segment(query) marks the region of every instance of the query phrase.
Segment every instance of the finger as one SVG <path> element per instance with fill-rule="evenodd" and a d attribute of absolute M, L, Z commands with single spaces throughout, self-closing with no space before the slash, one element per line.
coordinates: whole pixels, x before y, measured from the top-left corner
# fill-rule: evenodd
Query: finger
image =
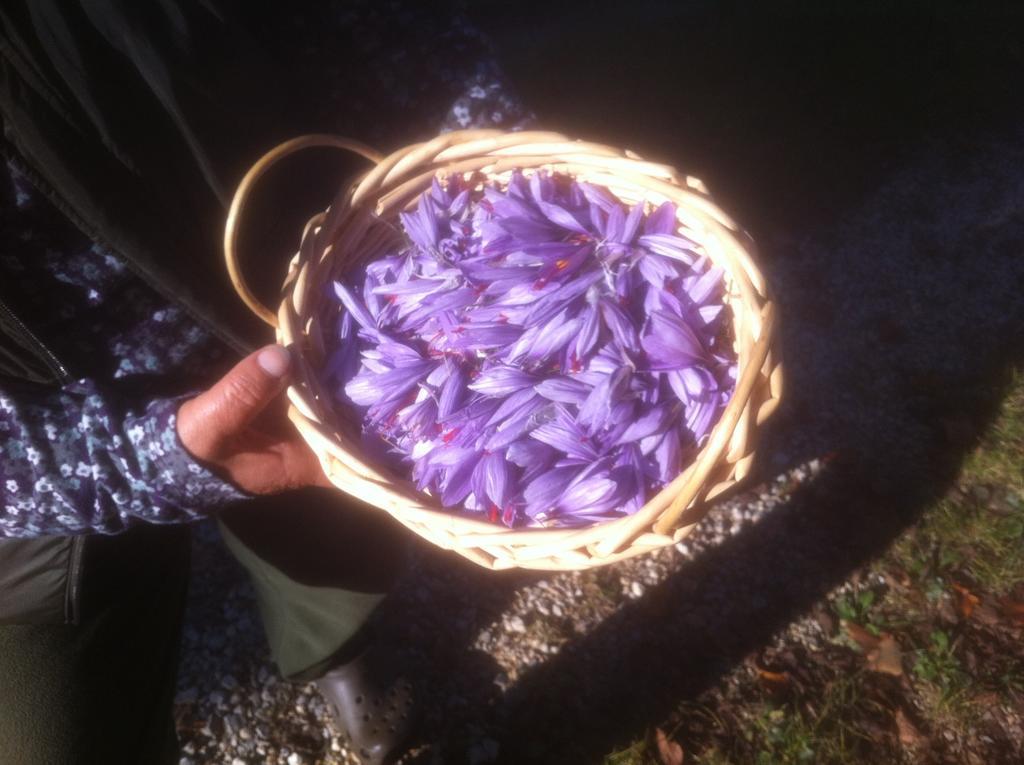
<path fill-rule="evenodd" d="M 259 415 L 284 387 L 291 361 L 287 349 L 277 345 L 271 345 L 251 354 L 240 362 L 208 390 L 183 405 L 179 415 L 179 431 L 183 440 L 189 436 L 197 446 L 209 448 L 239 433 Z"/>
<path fill-rule="evenodd" d="M 301 440 L 292 444 L 296 455 L 296 462 L 304 466 L 300 471 L 302 475 L 301 485 L 309 485 L 327 488 L 334 488 L 334 485 L 326 475 L 318 457 L 306 443 Z"/>
<path fill-rule="evenodd" d="M 336 488 L 334 483 L 330 480 L 319 463 L 318 461 L 311 482 L 315 486 L 332 489 Z"/>

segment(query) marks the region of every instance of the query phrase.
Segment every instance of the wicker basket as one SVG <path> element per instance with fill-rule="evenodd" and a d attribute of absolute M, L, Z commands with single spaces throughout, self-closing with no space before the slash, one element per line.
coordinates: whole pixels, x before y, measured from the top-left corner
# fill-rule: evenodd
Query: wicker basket
<path fill-rule="evenodd" d="M 277 331 L 277 341 L 291 348 L 296 362 L 293 383 L 288 390 L 290 418 L 316 454 L 327 476 L 338 488 L 386 512 L 429 541 L 492 569 L 521 568 L 568 571 L 606 564 L 677 542 L 692 530 L 712 501 L 750 473 L 757 429 L 779 404 L 783 372 L 772 346 L 775 312 L 763 279 L 751 257 L 751 242 L 712 200 L 702 183 L 669 167 L 645 161 L 632 152 L 569 139 L 557 133 L 475 130 L 447 133 L 425 143 L 408 146 L 385 157 L 359 143 L 328 135 L 303 136 L 282 144 L 257 161 L 239 185 L 226 222 L 225 253 L 231 278 L 243 302 Z M 738 383 L 729 404 L 693 463 L 635 514 L 582 529 L 513 529 L 445 512 L 436 501 L 387 468 L 367 462 L 360 447 L 359 423 L 337 409 L 316 375 L 326 357 L 319 317 L 330 299 L 322 285 L 379 256 L 401 240 L 396 213 L 413 205 L 436 174 L 477 172 L 499 184 L 515 169 L 543 169 L 565 172 L 613 190 L 623 201 L 676 202 L 681 230 L 703 247 L 712 261 L 724 269 L 738 361 Z M 236 245 L 239 218 L 252 186 L 267 169 L 283 157 L 304 148 L 326 146 L 347 149 L 365 157 L 376 165 L 351 188 L 342 188 L 331 206 L 308 221 L 282 289 L 282 301 L 276 315 L 253 297 L 240 272 Z"/>

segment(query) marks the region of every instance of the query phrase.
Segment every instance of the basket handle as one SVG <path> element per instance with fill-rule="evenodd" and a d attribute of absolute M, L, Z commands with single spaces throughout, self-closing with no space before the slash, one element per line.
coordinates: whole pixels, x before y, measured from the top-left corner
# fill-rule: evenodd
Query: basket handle
<path fill-rule="evenodd" d="M 286 141 L 267 152 L 252 165 L 238 186 L 229 209 L 224 233 L 224 252 L 230 279 L 238 295 L 251 311 L 267 324 L 276 329 L 278 325 L 276 314 L 260 302 L 248 287 L 239 265 L 237 246 L 239 219 L 253 187 L 257 180 L 278 161 L 302 149 L 330 147 L 346 150 L 362 156 L 374 163 L 379 163 L 385 156 L 358 141 L 328 134 L 308 134 Z"/>

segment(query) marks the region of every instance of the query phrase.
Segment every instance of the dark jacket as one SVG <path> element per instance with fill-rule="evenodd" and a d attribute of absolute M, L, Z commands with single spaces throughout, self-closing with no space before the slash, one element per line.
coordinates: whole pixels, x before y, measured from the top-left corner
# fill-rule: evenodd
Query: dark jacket
<path fill-rule="evenodd" d="M 33 0 L 0 6 L 0 106 L 7 159 L 84 232 L 116 253 L 155 289 L 186 306 L 194 317 L 240 351 L 259 341 L 261 333 L 233 297 L 216 248 L 226 198 L 247 161 L 294 128 L 286 121 L 255 120 L 250 117 L 253 107 L 288 92 L 241 25 L 228 34 L 229 15 L 219 15 L 212 5 L 72 2 Z M 78 616 L 86 537 L 44 537 L 0 540 L 0 623 L 73 623 Z M 0 374 L 43 384 L 65 383 L 69 376 L 65 366 L 7 306 L 0 304 Z M 262 131 L 244 129 L 247 124 L 265 126 Z"/>
<path fill-rule="evenodd" d="M 5 3 L 0 10 L 0 112 L 8 151 L 17 166 L 85 233 L 118 254 L 157 290 L 188 307 L 196 318 L 240 350 L 266 337 L 233 293 L 219 253 L 225 203 L 244 170 L 263 150 L 294 134 L 302 123 L 296 90 L 286 85 L 269 52 L 261 50 L 248 31 L 259 16 L 247 16 L 244 23 L 210 3 L 68 2 L 64 0 L 28 0 Z M 45 375 L 37 362 L 19 353 L 15 368 L 6 360 L 0 370 Z M 27 345 L 7 317 L 5 321 L 6 349 Z"/>
<path fill-rule="evenodd" d="M 309 104 L 316 104 L 315 81 L 294 79 L 294 67 L 276 65 L 276 51 L 258 42 L 267 25 L 267 9 L 259 3 L 109 0 L 16 0 L 0 5 L 0 113 L 6 157 L 82 231 L 117 255 L 154 289 L 186 308 L 195 318 L 240 353 L 272 339 L 268 330 L 245 309 L 230 286 L 220 248 L 225 211 L 231 192 L 249 164 L 265 150 L 294 134 L 338 127 L 319 124 Z M 89 541 L 82 536 L 0 540 L 0 623 L 75 622 L 78 612 L 81 571 Z M 323 205 L 343 166 L 336 164 L 314 178 L 298 171 L 277 182 L 278 197 L 264 200 L 263 212 L 287 204 L 289 215 L 253 215 L 271 224 L 252 235 L 250 240 L 275 244 L 256 250 L 246 268 L 269 303 L 283 277 L 286 254 L 302 220 Z M 49 386 L 69 381 L 67 368 L 14 313 L 0 302 L 0 374 Z"/>

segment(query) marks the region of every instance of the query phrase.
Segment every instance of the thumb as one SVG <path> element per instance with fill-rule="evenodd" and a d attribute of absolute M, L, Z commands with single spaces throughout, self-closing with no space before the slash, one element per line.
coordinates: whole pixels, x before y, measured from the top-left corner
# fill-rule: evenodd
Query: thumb
<path fill-rule="evenodd" d="M 178 429 L 183 441 L 201 451 L 207 451 L 245 428 L 282 390 L 291 365 L 290 355 L 283 346 L 271 345 L 251 354 L 240 362 L 208 390 L 182 405 L 178 417 Z"/>

